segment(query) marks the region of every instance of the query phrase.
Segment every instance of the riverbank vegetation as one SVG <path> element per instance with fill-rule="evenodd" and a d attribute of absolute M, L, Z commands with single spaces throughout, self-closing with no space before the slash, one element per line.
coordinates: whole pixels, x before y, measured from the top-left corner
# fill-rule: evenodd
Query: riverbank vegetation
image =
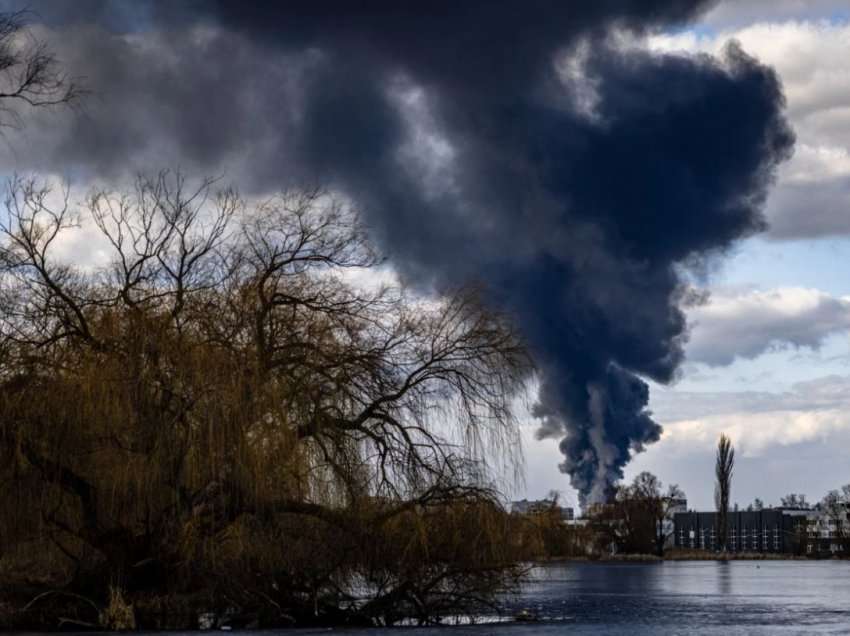
<path fill-rule="evenodd" d="M 703 550 L 687 549 L 680 549 L 676 548 L 667 551 L 664 556 L 664 560 L 679 561 L 721 561 L 744 560 L 807 560 L 807 557 L 795 554 L 783 553 L 757 552 L 715 552 Z"/>
<path fill-rule="evenodd" d="M 318 191 L 301 191 L 251 203 L 209 179 L 192 186 L 180 175 L 165 173 L 139 180 L 131 192 L 94 192 L 80 205 L 34 181 L 16 180 L 10 184 L 0 252 L 0 555 L 5 625 L 56 627 L 58 621 L 103 626 L 107 616 L 131 615 L 143 627 L 196 627 L 198 610 L 238 616 L 243 623 L 264 626 L 342 623 L 391 624 L 403 618 L 427 623 L 446 613 L 480 610 L 515 583 L 520 572 L 508 516 L 499 505 L 496 478 L 517 461 L 517 429 L 510 406 L 530 368 L 527 356 L 510 326 L 465 288 L 422 302 L 395 284 L 357 284 L 355 275 L 380 265 L 354 212 Z M 79 225 L 96 228 L 109 255 L 102 266 L 86 268 L 61 259 L 61 240 Z"/>
<path fill-rule="evenodd" d="M 665 489 L 661 481 L 651 473 L 645 471 L 635 476 L 632 482 L 618 485 L 612 497 L 607 503 L 589 506 L 586 516 L 587 527 L 594 538 L 590 550 L 591 554 L 608 555 L 615 553 L 623 554 L 663 556 L 665 547 L 672 531 L 672 511 L 685 496 L 677 485 L 671 484 Z"/>

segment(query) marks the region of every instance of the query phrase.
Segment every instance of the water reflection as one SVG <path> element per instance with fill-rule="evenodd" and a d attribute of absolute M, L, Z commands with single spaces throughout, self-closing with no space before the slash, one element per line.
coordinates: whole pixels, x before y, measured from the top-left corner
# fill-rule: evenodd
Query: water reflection
<path fill-rule="evenodd" d="M 732 593 L 732 587 L 733 571 L 731 567 L 732 563 L 727 561 L 722 561 L 717 563 L 717 570 L 718 592 L 722 595 L 728 595 Z"/>
<path fill-rule="evenodd" d="M 611 634 L 653 633 L 721 634 L 782 633 L 850 633 L 850 563 L 790 561 L 762 562 L 720 562 L 707 561 L 639 564 L 594 564 L 574 563 L 546 566 L 535 571 L 536 580 L 526 587 L 523 596 L 512 605 L 532 603 L 543 616 L 572 624 L 573 630 L 583 625 L 601 627 Z"/>
<path fill-rule="evenodd" d="M 331 633 L 364 636 L 385 636 L 392 634 L 423 636 L 454 634 L 509 636 L 541 634 L 636 636 L 664 635 L 713 636 L 772 636 L 776 634 L 850 634 L 850 561 L 810 561 L 742 562 L 684 562 L 628 564 L 565 563 L 536 568 L 532 579 L 519 597 L 506 601 L 505 612 L 509 617 L 523 608 L 531 608 L 545 621 L 531 624 L 514 623 L 450 628 L 407 628 L 397 631 L 376 630 L 336 631 Z M 310 630 L 286 630 L 285 635 L 318 633 Z"/>

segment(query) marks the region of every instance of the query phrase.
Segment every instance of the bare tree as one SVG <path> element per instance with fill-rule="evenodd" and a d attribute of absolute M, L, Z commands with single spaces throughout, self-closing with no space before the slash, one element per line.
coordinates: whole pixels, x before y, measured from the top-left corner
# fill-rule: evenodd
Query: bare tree
<path fill-rule="evenodd" d="M 810 507 L 805 494 L 790 493 L 788 495 L 781 497 L 781 506 L 789 508 L 797 508 L 801 509 Z"/>
<path fill-rule="evenodd" d="M 85 92 L 77 82 L 66 74 L 56 57 L 45 43 L 35 38 L 27 28 L 27 11 L 0 14 L 0 127 L 19 127 L 22 122 L 22 109 L 74 104 Z"/>
<path fill-rule="evenodd" d="M 621 549 L 626 552 L 663 554 L 664 544 L 672 531 L 671 516 L 672 512 L 685 495 L 677 485 L 671 484 L 665 490 L 659 478 L 648 471 L 643 471 L 635 477 L 631 484 L 618 486 L 616 497 L 608 513 L 610 517 L 608 521 L 616 525 L 616 536 Z"/>
<path fill-rule="evenodd" d="M 821 501 L 819 506 L 823 512 L 828 528 L 829 536 L 837 540 L 836 544 L 840 546 L 842 551 L 846 550 L 845 540 L 847 537 L 849 521 L 848 510 L 850 510 L 850 484 L 844 486 L 839 490 L 832 490 L 827 493 Z"/>
<path fill-rule="evenodd" d="M 727 550 L 728 530 L 728 516 L 732 477 L 734 464 L 734 449 L 728 436 L 721 434 L 718 444 L 715 469 L 716 480 L 715 489 L 715 502 L 717 513 L 717 526 L 716 531 L 719 548 L 723 551 Z"/>
<path fill-rule="evenodd" d="M 378 263 L 354 212 L 319 190 L 289 192 L 252 205 L 210 179 L 191 186 L 182 176 L 165 172 L 138 181 L 132 193 L 92 192 L 81 209 L 32 180 L 12 180 L 7 198 L 8 218 L 0 226 L 0 487 L 0 505 L 12 512 L 0 518 L 0 549 L 33 549 L 55 555 L 54 572 L 66 572 L 69 585 L 94 587 L 115 580 L 132 589 L 213 581 L 229 594 L 308 615 L 339 610 L 357 580 L 378 590 L 365 612 L 378 622 L 392 622 L 406 613 L 424 621 L 433 613 L 489 600 L 515 572 L 495 487 L 497 461 L 513 462 L 519 436 L 511 405 L 529 371 L 528 357 L 507 321 L 480 304 L 473 289 L 455 290 L 439 298 L 418 299 L 396 285 L 354 285 L 346 272 L 368 269 Z M 55 249 L 61 235 L 88 221 L 97 226 L 112 257 L 102 268 L 85 269 L 59 259 Z"/>
<path fill-rule="evenodd" d="M 656 551 L 659 556 L 663 555 L 665 545 L 674 532 L 673 517 L 675 511 L 680 510 L 681 503 L 685 498 L 685 492 L 676 484 L 670 484 L 664 494 L 660 499 L 660 505 L 657 511 L 656 522 Z"/>

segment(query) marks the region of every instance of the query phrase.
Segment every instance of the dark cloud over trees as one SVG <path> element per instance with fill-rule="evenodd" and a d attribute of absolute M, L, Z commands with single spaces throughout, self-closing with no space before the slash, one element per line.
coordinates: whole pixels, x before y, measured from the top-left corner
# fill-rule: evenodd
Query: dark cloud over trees
<path fill-rule="evenodd" d="M 603 497 L 633 452 L 658 439 L 661 429 L 647 410 L 648 388 L 641 376 L 667 383 L 675 377 L 685 337 L 681 267 L 718 254 L 738 239 L 763 228 L 762 206 L 776 167 L 789 153 L 794 139 L 784 118 L 782 89 L 774 73 L 731 45 L 723 58 L 657 55 L 609 36 L 613 28 L 636 35 L 684 22 L 709 6 L 705 2 L 607 0 L 588 3 L 525 2 L 407 3 L 364 2 L 151 4 L 117 16 L 112 3 L 98 3 L 92 25 L 50 3 L 38 7 L 73 71 L 86 76 L 97 96 L 84 116 L 36 129 L 19 157 L 32 168 L 96 178 L 165 162 L 213 172 L 225 169 L 249 189 L 260 193 L 292 183 L 322 183 L 350 197 L 360 209 L 377 242 L 403 276 L 422 287 L 450 288 L 474 280 L 486 289 L 490 302 L 511 313 L 536 356 L 541 382 L 537 407 L 541 437 L 562 437 L 563 469 L 583 496 Z"/>

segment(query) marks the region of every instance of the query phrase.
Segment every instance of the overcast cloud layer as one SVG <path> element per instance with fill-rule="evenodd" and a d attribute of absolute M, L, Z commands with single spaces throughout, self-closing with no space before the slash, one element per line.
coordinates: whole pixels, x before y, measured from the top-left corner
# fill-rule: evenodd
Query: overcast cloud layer
<path fill-rule="evenodd" d="M 776 168 L 790 153 L 794 138 L 784 118 L 782 89 L 773 71 L 731 45 L 714 57 L 658 54 L 622 41 L 640 42 L 646 35 L 685 24 L 713 4 L 699 0 L 606 0 L 582 4 L 545 1 L 452 3 L 242 2 L 126 3 L 87 0 L 71 11 L 64 2 L 42 2 L 36 6 L 45 23 L 39 34 L 52 42 L 72 73 L 84 76 L 94 93 L 81 115 L 40 118 L 11 143 L 15 152 L 2 167 L 61 174 L 83 182 L 120 179 L 140 169 L 180 166 L 197 175 L 225 172 L 243 191 L 262 192 L 294 184 L 319 183 L 350 198 L 362 211 L 376 241 L 405 280 L 424 289 L 482 283 L 490 302 L 512 315 L 536 358 L 542 382 L 534 413 L 540 422 L 539 437 L 559 437 L 563 469 L 583 497 L 603 498 L 633 454 L 659 438 L 662 429 L 649 413 L 647 377 L 663 383 L 674 378 L 683 355 L 684 330 L 682 266 L 709 260 L 765 226 L 762 211 Z"/>
<path fill-rule="evenodd" d="M 760 206 L 766 193 L 767 237 L 779 243 L 850 235 L 850 13 L 844 0 L 737 0 L 721 3 L 604 1 L 563 21 L 548 3 L 534 3 L 474 24 L 439 2 L 432 22 L 391 14 L 376 29 L 348 17 L 331 28 L 318 5 L 302 6 L 302 20 L 282 28 L 275 9 L 246 11 L 243 4 L 36 0 L 35 34 L 48 40 L 73 73 L 82 76 L 94 92 L 81 111 L 41 113 L 22 131 L 8 131 L 0 168 L 70 177 L 82 191 L 92 183 L 116 183 L 139 171 L 179 166 L 191 175 L 222 174 L 249 195 L 309 181 L 331 186 L 359 203 L 383 249 L 407 281 L 426 287 L 474 280 L 489 284 L 493 301 L 515 313 L 543 368 L 536 436 L 554 437 L 560 445 L 527 435 L 531 494 L 540 496 L 559 486 L 554 464 L 560 463 L 584 495 L 605 489 L 636 450 L 661 438 L 630 470 L 652 469 L 666 481 L 680 481 L 697 505 L 710 506 L 712 449 L 720 432 L 731 434 L 740 451 L 739 480 L 745 496 L 771 499 L 770 488 L 807 491 L 814 499 L 850 476 L 850 462 L 836 451 L 850 444 L 850 381 L 843 375 L 817 377 L 783 390 L 718 391 L 707 378 L 703 391 L 657 390 L 647 413 L 648 388 L 639 376 L 669 381 L 684 355 L 700 375 L 739 374 L 742 361 L 795 364 L 776 352 L 804 350 L 810 358 L 850 329 L 850 298 L 801 287 L 713 289 L 708 302 L 681 309 L 680 265 L 716 255 L 763 227 Z M 793 159 L 779 167 L 779 184 L 768 191 L 771 169 L 788 151 L 788 138 L 734 165 L 718 160 L 783 129 L 773 110 L 740 115 L 744 103 L 781 107 L 769 73 L 735 51 L 725 62 L 648 54 L 640 40 L 648 32 L 655 50 L 719 55 L 730 40 L 778 71 L 797 138 Z M 96 244 L 85 228 L 63 241 L 63 257 L 97 264 Z M 660 35 L 658 29 L 680 29 L 706 8 L 697 29 Z M 604 34 L 615 21 L 632 35 L 612 41 Z M 701 187 L 723 193 L 695 206 Z M 747 204 L 728 208 L 736 193 L 748 192 Z M 683 210 L 704 218 L 706 226 L 694 226 Z M 21 8 L 20 1 L 0 0 L 0 7 Z M 747 116 L 771 122 L 754 129 Z M 787 373 L 781 366 L 769 369 L 778 379 Z M 715 232 L 718 220 L 734 221 Z M 752 179 L 731 180 L 736 171 Z"/>

